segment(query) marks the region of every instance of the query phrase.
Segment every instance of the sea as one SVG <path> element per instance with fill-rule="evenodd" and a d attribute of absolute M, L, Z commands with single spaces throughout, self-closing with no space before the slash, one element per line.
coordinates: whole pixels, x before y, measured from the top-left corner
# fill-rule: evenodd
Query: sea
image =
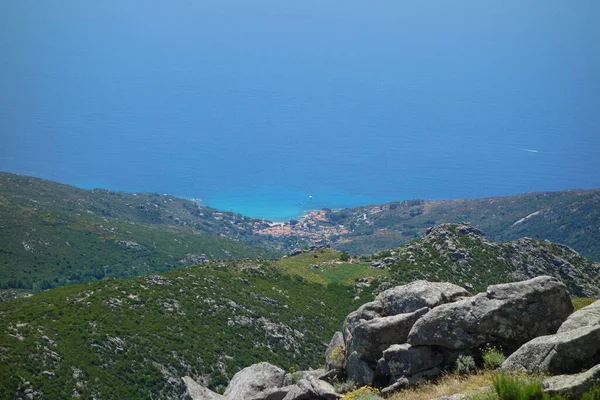
<path fill-rule="evenodd" d="M 521 192 L 600 188 L 600 0 L 505 0 L 501 1 L 389 0 L 372 1 L 178 0 L 68 0 L 54 1 L 22 0 L 0 2 L 0 170 L 35 176 L 86 188 L 99 187 L 130 192 L 159 192 L 199 200 L 204 204 L 278 222 L 297 217 L 312 209 L 339 208 L 407 199 L 451 199 L 509 195 Z"/>

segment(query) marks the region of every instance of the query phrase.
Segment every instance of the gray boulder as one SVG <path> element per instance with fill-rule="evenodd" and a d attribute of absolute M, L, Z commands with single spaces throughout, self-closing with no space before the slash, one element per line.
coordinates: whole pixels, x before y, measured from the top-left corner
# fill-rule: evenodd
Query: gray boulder
<path fill-rule="evenodd" d="M 402 344 L 398 345 L 393 345 L 383 352 L 383 356 L 378 362 L 376 371 L 377 375 L 392 376 L 411 376 L 423 371 L 428 370 L 439 366 L 443 363 L 444 359 L 442 354 L 429 346 L 412 346 L 408 344 Z"/>
<path fill-rule="evenodd" d="M 501 368 L 505 370 L 519 370 L 557 374 L 570 374 L 579 372 L 583 369 L 600 363 L 600 325 L 591 325 L 580 328 L 561 332 L 554 335 L 541 336 L 532 340 L 525 344 L 507 358 Z"/>
<path fill-rule="evenodd" d="M 326 368 L 329 370 L 341 370 L 343 367 L 343 360 L 345 352 L 345 347 L 344 338 L 342 332 L 336 332 L 333 336 L 326 350 L 325 354 Z"/>
<path fill-rule="evenodd" d="M 182 392 L 183 390 L 182 399 L 185 400 L 225 400 L 225 397 L 210 390 L 202 386 L 195 381 L 189 376 L 182 377 Z"/>
<path fill-rule="evenodd" d="M 384 317 L 360 321 L 354 328 L 350 335 L 347 343 L 348 353 L 356 352 L 361 359 L 370 362 L 376 362 L 381 356 L 383 351 L 392 345 L 406 342 L 409 333 L 414 323 L 429 311 L 429 308 L 425 307 L 411 313 L 399 314 L 388 317 Z"/>
<path fill-rule="evenodd" d="M 282 386 L 284 387 L 267 389 L 267 390 L 257 393 L 255 397 L 247 399 L 250 400 L 283 400 L 288 394 L 295 386 L 295 385 Z"/>
<path fill-rule="evenodd" d="M 335 400 L 343 397 L 335 392 L 334 388 L 331 384 L 311 377 L 308 379 L 303 379 L 298 382 L 296 386 L 292 387 L 283 400 Z"/>
<path fill-rule="evenodd" d="M 464 288 L 450 283 L 440 282 L 431 282 L 420 280 L 406 285 L 394 287 L 379 294 L 376 298 L 383 306 L 383 310 L 386 316 L 391 316 L 399 314 L 410 313 L 418 310 L 424 307 L 433 308 L 439 305 L 456 301 L 458 298 L 469 296 L 469 294 Z"/>
<path fill-rule="evenodd" d="M 325 380 L 329 377 L 329 371 L 325 369 L 318 369 L 314 370 L 298 371 L 292 374 L 288 373 L 285 375 L 283 385 L 292 385 L 294 381 L 298 381 L 302 379 L 307 379 L 311 378 Z"/>
<path fill-rule="evenodd" d="M 560 375 L 551 377 L 544 380 L 542 384 L 544 391 L 552 395 L 560 395 L 564 397 L 576 399 L 580 398 L 586 392 L 592 389 L 593 385 L 600 385 L 600 364 L 586 371 L 578 374 L 570 375 Z"/>
<path fill-rule="evenodd" d="M 235 374 L 224 393 L 225 398 L 232 400 L 253 400 L 259 398 L 257 395 L 269 389 L 278 388 L 282 387 L 285 375 L 285 371 L 264 361 L 245 368 Z"/>
<path fill-rule="evenodd" d="M 343 325 L 343 336 L 345 343 L 347 340 L 355 326 L 363 320 L 369 320 L 381 317 L 383 310 L 383 304 L 378 301 L 372 301 L 364 304 L 356 310 L 349 314 L 346 318 Z"/>
<path fill-rule="evenodd" d="M 369 364 L 360 358 L 356 352 L 352 352 L 347 358 L 346 367 L 346 371 L 348 379 L 354 382 L 360 386 L 371 385 L 373 381 L 375 375 L 374 371 Z"/>
<path fill-rule="evenodd" d="M 487 292 L 472 297 L 436 307 L 417 321 L 409 333 L 407 342 L 412 345 L 428 345 L 439 346 L 450 349 L 466 349 L 478 347 L 487 343 L 497 344 L 509 350 L 517 348 L 524 343 L 538 336 L 554 333 L 572 311 L 572 304 L 564 284 L 552 277 L 542 276 L 527 281 L 489 286 Z"/>
<path fill-rule="evenodd" d="M 595 301 L 595 302 L 575 312 L 568 317 L 559 328 L 557 333 L 559 333 L 591 325 L 600 325 L 600 301 Z"/>

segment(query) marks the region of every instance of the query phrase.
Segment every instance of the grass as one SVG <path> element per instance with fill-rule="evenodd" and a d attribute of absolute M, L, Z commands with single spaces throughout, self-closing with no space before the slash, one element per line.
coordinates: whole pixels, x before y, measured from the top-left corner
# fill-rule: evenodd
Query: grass
<path fill-rule="evenodd" d="M 466 393 L 479 390 L 484 387 L 491 386 L 495 373 L 491 371 L 480 371 L 472 375 L 463 375 L 455 373 L 449 373 L 443 376 L 437 382 L 413 388 L 407 389 L 393 395 L 389 400 L 428 400 L 444 396 L 462 393 Z"/>
<path fill-rule="evenodd" d="M 347 261 L 341 261 L 339 252 L 327 249 L 321 249 L 314 253 L 307 253 L 296 256 L 284 258 L 273 263 L 274 266 L 282 272 L 291 275 L 297 275 L 309 282 L 318 283 L 326 285 L 333 283 L 351 285 L 355 283 L 357 279 L 364 278 L 374 278 L 379 279 L 388 276 L 388 270 L 375 269 L 371 268 L 368 262 L 362 262 L 356 259 L 351 259 Z"/>
<path fill-rule="evenodd" d="M 571 300 L 574 308 L 574 312 L 593 303 L 598 299 L 592 298 L 573 298 Z"/>

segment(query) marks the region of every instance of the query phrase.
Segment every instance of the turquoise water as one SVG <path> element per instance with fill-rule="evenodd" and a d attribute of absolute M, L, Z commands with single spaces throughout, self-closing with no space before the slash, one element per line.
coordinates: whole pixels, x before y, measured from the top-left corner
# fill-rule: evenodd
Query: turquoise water
<path fill-rule="evenodd" d="M 565 1 L 546 0 L 487 2 L 468 0 L 457 2 L 384 0 L 376 3 L 317 1 L 288 2 L 260 0 L 249 2 L 238 0 L 175 2 L 65 0 L 56 3 L 25 0 L 0 3 L 0 170 L 42 177 L 88 188 L 97 186 L 128 191 L 149 191 L 202 199 L 208 205 L 281 221 L 314 208 L 332 208 L 415 198 L 471 198 L 534 191 L 600 187 L 600 24 L 600 2 L 595 0 Z"/>

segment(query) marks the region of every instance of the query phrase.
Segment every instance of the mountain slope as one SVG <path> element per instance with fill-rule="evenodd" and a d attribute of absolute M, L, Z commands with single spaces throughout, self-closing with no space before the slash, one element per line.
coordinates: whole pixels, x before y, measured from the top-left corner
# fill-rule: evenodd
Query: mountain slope
<path fill-rule="evenodd" d="M 281 253 L 268 249 L 264 240 L 256 239 L 252 234 L 253 223 L 259 226 L 264 223 L 231 213 L 223 213 L 207 207 L 200 207 L 192 201 L 156 194 L 129 194 L 104 190 L 84 190 L 48 181 L 11 174 L 0 174 L 0 287 L 44 289 L 65 284 L 96 280 L 107 276 L 124 277 L 168 270 L 196 263 L 204 259 L 251 258 L 270 258 Z"/>
<path fill-rule="evenodd" d="M 323 241 L 341 250 L 354 254 L 369 254 L 380 250 L 393 248 L 419 238 L 429 227 L 443 223 L 455 223 L 466 222 L 483 231 L 493 240 L 503 241 L 516 239 L 526 236 L 544 239 L 570 246 L 591 259 L 600 260 L 600 190 L 572 190 L 568 191 L 531 193 L 512 196 L 464 200 L 414 200 L 336 210 L 326 210 L 312 212 L 297 223 L 261 230 L 260 234 L 276 238 L 285 237 Z"/>
<path fill-rule="evenodd" d="M 321 364 L 324 350 L 334 331 L 338 329 L 346 314 L 357 306 L 353 287 L 333 284 L 327 287 L 284 274 L 264 264 L 233 262 L 227 265 L 216 263 L 127 280 L 109 279 L 94 283 L 57 288 L 27 298 L 0 303 L 0 398 L 21 398 L 28 389 L 44 398 L 68 398 L 73 396 L 119 399 L 144 398 L 179 398 L 180 376 L 189 375 L 213 389 L 225 385 L 234 373 L 242 367 L 264 360 L 289 368 L 293 365 L 299 369 Z M 360 298 L 366 301 L 371 298 L 366 287 Z"/>
<path fill-rule="evenodd" d="M 381 253 L 375 257 L 374 266 L 385 266 L 389 268 L 392 281 L 397 284 L 410 282 L 417 279 L 452 282 L 472 290 L 481 291 L 491 284 L 522 280 L 542 275 L 554 276 L 564 282 L 572 296 L 596 297 L 600 295 L 600 263 L 589 261 L 568 247 L 550 242 L 524 238 L 514 241 L 497 243 L 486 239 L 482 232 L 468 225 L 462 224 L 443 224 L 428 230 L 425 236 L 418 240 L 394 250 Z"/>

